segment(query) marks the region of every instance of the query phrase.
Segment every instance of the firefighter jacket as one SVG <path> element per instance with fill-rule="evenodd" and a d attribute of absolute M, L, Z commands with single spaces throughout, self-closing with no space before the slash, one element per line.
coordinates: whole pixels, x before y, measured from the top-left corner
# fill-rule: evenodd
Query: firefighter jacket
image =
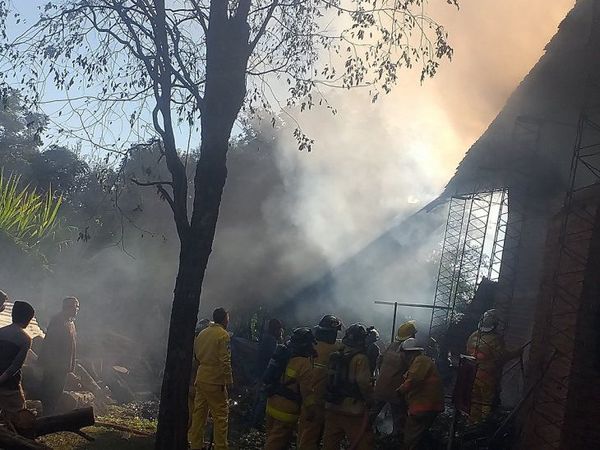
<path fill-rule="evenodd" d="M 280 379 L 279 388 L 275 389 L 275 393 L 268 398 L 267 402 L 266 413 L 272 418 L 281 422 L 295 424 L 298 420 L 302 406 L 309 406 L 315 401 L 311 394 L 312 366 L 312 362 L 310 358 L 297 356 L 290 359 L 287 364 L 285 371 Z"/>
<path fill-rule="evenodd" d="M 485 379 L 491 381 L 496 381 L 501 377 L 502 367 L 506 362 L 519 356 L 521 350 L 511 351 L 506 349 L 503 339 L 498 333 L 492 332 L 485 332 L 475 331 L 469 338 L 467 342 L 467 353 L 476 358 L 477 366 L 477 373 L 476 378 Z"/>
<path fill-rule="evenodd" d="M 393 403 L 403 403 L 402 399 L 397 395 L 397 390 L 404 381 L 404 376 L 410 366 L 405 353 L 400 350 L 401 342 L 398 341 L 393 343 L 388 347 L 380 358 L 379 367 L 379 375 L 377 379 L 374 391 L 375 399 L 379 401 L 383 401 Z"/>
<path fill-rule="evenodd" d="M 399 387 L 398 391 L 405 395 L 408 405 L 409 415 L 416 415 L 428 412 L 440 412 L 444 410 L 444 397 L 442 380 L 436 367 L 432 359 L 420 353 L 412 362 L 406 374 L 404 383 Z"/>
<path fill-rule="evenodd" d="M 227 385 L 233 383 L 231 362 L 230 337 L 226 330 L 219 324 L 211 323 L 210 326 L 203 330 L 196 338 L 194 344 L 194 354 L 198 363 L 198 367 L 196 375 L 196 383 L 203 383 L 221 385 Z"/>
<path fill-rule="evenodd" d="M 323 404 L 326 390 L 328 371 L 328 364 L 330 355 L 341 348 L 341 343 L 336 341 L 336 342 L 332 344 L 318 340 L 315 349 L 317 355 L 314 359 L 314 368 L 312 374 L 312 379 L 311 383 L 312 391 L 316 403 Z"/>
<path fill-rule="evenodd" d="M 345 390 L 350 391 L 354 391 L 354 395 L 345 396 L 340 403 L 336 403 L 326 402 L 326 410 L 348 415 L 364 415 L 369 409 L 373 401 L 373 386 L 371 380 L 371 372 L 369 358 L 363 353 L 356 353 L 349 362 L 348 369 L 348 381 L 349 385 Z M 345 352 L 349 352 L 348 348 Z"/>

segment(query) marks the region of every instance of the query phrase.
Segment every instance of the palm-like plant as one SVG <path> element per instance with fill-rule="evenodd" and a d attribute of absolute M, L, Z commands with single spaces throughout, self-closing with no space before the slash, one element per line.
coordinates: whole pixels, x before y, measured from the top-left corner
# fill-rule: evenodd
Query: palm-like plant
<path fill-rule="evenodd" d="M 0 171 L 0 232 L 18 244 L 33 248 L 54 231 L 58 224 L 57 216 L 62 202 L 62 197 L 54 198 L 53 192 L 51 188 L 44 194 L 39 193 L 28 185 L 20 188 L 20 177 L 12 174 L 7 177 Z"/>

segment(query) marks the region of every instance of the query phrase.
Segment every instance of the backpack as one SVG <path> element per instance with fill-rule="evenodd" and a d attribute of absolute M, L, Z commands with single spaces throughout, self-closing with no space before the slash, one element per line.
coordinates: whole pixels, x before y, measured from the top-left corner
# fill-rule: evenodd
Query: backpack
<path fill-rule="evenodd" d="M 350 382 L 349 375 L 350 363 L 353 357 L 362 352 L 358 351 L 345 352 L 341 349 L 330 354 L 328 365 L 328 371 L 326 389 L 325 400 L 331 403 L 337 404 L 341 403 L 344 399 L 349 397 L 359 400 L 363 400 L 359 387 L 356 382 Z"/>
<path fill-rule="evenodd" d="M 269 362 L 262 379 L 267 397 L 271 397 L 275 395 L 281 396 L 296 403 L 301 403 L 302 399 L 298 391 L 291 389 L 292 385 L 297 383 L 296 379 L 289 380 L 285 383 L 281 383 L 288 364 L 293 355 L 291 349 L 285 345 L 278 345 L 274 353 Z"/>

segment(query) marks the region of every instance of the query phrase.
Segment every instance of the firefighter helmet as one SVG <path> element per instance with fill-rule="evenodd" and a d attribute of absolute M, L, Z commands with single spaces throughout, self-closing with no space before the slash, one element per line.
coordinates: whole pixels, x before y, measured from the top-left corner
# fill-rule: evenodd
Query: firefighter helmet
<path fill-rule="evenodd" d="M 401 349 L 404 351 L 421 351 L 425 350 L 421 347 L 417 347 L 417 342 L 415 338 L 409 338 L 404 341 L 403 341 L 401 345 Z"/>
<path fill-rule="evenodd" d="M 342 343 L 350 347 L 364 347 L 366 339 L 368 333 L 367 329 L 364 325 L 360 323 L 356 323 L 348 327 L 342 340 Z"/>
<path fill-rule="evenodd" d="M 483 332 L 490 332 L 494 330 L 498 326 L 499 322 L 499 318 L 496 309 L 490 309 L 483 314 L 481 319 L 479 323 L 479 330 Z"/>
<path fill-rule="evenodd" d="M 398 328 L 397 332 L 396 341 L 402 342 L 410 338 L 414 338 L 417 332 L 414 319 L 404 323 Z"/>

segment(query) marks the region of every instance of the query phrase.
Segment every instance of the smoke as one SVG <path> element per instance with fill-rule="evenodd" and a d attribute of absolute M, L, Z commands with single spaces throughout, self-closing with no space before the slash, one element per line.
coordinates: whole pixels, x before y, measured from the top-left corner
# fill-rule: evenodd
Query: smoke
<path fill-rule="evenodd" d="M 295 143 L 292 137 L 280 141 L 280 163 L 285 172 L 294 174 L 289 191 L 296 192 L 290 205 L 290 213 L 305 232 L 306 239 L 315 243 L 335 264 L 377 236 L 397 216 L 405 217 L 431 201 L 442 189 L 466 151 L 501 109 L 506 99 L 541 56 L 545 45 L 557 30 L 557 26 L 573 4 L 573 0 L 529 1 L 510 0 L 503 1 L 462 1 L 460 10 L 435 2 L 430 13 L 446 26 L 456 53 L 452 62 L 443 64 L 437 76 L 420 86 L 417 73 L 404 72 L 397 88 L 374 104 L 364 91 L 331 91 L 326 95 L 339 112 L 335 117 L 323 109 L 296 115 L 305 133 L 316 140 L 311 153 L 293 151 Z"/>
<path fill-rule="evenodd" d="M 431 299 L 435 281 L 435 257 L 442 237 L 443 213 L 404 220 L 437 196 L 467 149 L 484 130 L 522 78 L 534 64 L 574 0 L 504 0 L 462 0 L 460 12 L 441 1 L 432 4 L 431 14 L 447 27 L 455 52 L 454 60 L 442 65 L 437 76 L 420 86 L 417 73 L 403 72 L 399 87 L 373 105 L 365 91 L 330 91 L 326 96 L 339 112 L 335 117 L 322 109 L 295 115 L 305 133 L 316 140 L 311 153 L 299 152 L 289 129 L 276 134 L 256 151 L 230 157 L 230 172 L 213 252 L 206 276 L 200 314 L 206 317 L 215 306 L 238 307 L 253 305 L 279 306 L 298 298 L 311 300 L 297 317 L 307 320 L 343 307 L 346 321 L 359 319 L 387 324 L 390 310 L 374 310 L 372 300 L 404 300 L 422 303 Z M 35 299 L 42 323 L 46 323 L 66 294 L 81 297 L 81 330 L 118 328 L 144 343 L 141 352 L 163 349 L 177 264 L 178 243 L 168 207 L 150 189 L 135 202 L 121 207 L 135 219 L 135 227 L 126 220 L 123 244 L 90 252 L 81 242 L 66 250 L 43 281 L 32 282 L 26 271 L 15 277 L 0 272 L 1 288 L 18 297 Z M 303 290 L 317 279 L 322 290 Z M 375 240 L 390 229 L 385 239 Z M 425 324 L 426 314 L 417 316 Z M 118 231 L 113 241 L 121 241 Z"/>
<path fill-rule="evenodd" d="M 405 299 L 419 303 L 431 303 L 437 273 L 432 263 L 443 237 L 443 213 L 423 214 L 408 223 L 402 221 L 438 196 L 467 150 L 502 108 L 509 95 L 542 55 L 545 45 L 555 33 L 560 22 L 574 4 L 573 0 L 493 1 L 462 1 L 460 11 L 439 2 L 431 6 L 431 15 L 445 25 L 455 52 L 452 62 L 443 64 L 435 78 L 420 85 L 417 73 L 403 72 L 399 87 L 373 104 L 365 92 L 329 91 L 326 95 L 339 114 L 332 117 L 330 111 L 316 110 L 295 116 L 305 133 L 316 140 L 311 153 L 293 151 L 295 143 L 291 136 L 280 138 L 278 155 L 288 191 L 287 212 L 300 230 L 304 241 L 319 249 L 333 270 L 289 297 L 300 318 L 313 321 L 321 311 L 315 311 L 315 305 L 343 311 L 352 318 L 377 321 L 389 318 L 389 311 L 375 312 L 371 301 Z M 428 314 L 418 310 L 404 310 L 405 316 L 415 316 L 428 326 Z M 364 247 L 383 234 L 385 244 L 372 246 L 356 255 Z M 418 240 L 407 245 L 407 235 Z"/>

